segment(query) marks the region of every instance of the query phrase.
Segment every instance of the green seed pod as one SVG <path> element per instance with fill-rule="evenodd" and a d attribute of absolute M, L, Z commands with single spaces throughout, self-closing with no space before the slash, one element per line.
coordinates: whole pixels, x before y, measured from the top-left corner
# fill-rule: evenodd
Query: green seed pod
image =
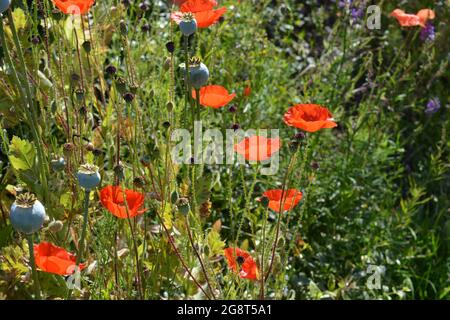
<path fill-rule="evenodd" d="M 190 210 L 190 207 L 189 202 L 187 198 L 179 198 L 177 204 L 179 211 L 182 215 L 186 215 L 189 214 Z"/>
<path fill-rule="evenodd" d="M 172 112 L 174 108 L 174 106 L 173 102 L 169 101 L 168 103 L 167 101 L 166 108 L 168 112 Z"/>
<path fill-rule="evenodd" d="M 92 48 L 91 46 L 91 42 L 89 41 L 85 41 L 82 45 L 82 46 L 86 53 L 90 53 Z"/>
<path fill-rule="evenodd" d="M 179 198 L 179 195 L 177 191 L 173 191 L 171 195 L 171 202 L 172 204 L 176 204 Z"/>

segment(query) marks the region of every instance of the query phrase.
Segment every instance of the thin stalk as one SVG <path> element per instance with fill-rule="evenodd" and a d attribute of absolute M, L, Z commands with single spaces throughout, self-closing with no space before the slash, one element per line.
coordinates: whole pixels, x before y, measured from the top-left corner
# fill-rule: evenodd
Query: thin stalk
<path fill-rule="evenodd" d="M 27 235 L 28 246 L 29 248 L 30 262 L 32 270 L 33 284 L 34 289 L 35 293 L 35 299 L 40 300 L 41 300 L 40 287 L 39 283 L 38 276 L 35 264 L 34 251 L 33 238 L 32 234 L 28 234 L 30 235 Z"/>
<path fill-rule="evenodd" d="M 269 208 L 268 210 L 268 206 L 265 210 L 264 218 L 263 223 L 262 245 L 262 249 L 260 267 L 261 271 L 260 290 L 260 300 L 264 300 L 265 296 L 265 290 L 264 285 L 265 287 L 264 267 L 265 253 L 266 231 L 266 221 L 267 223 Z"/>
<path fill-rule="evenodd" d="M 81 261 L 82 261 L 85 244 L 84 246 L 87 230 L 88 218 L 89 204 L 90 190 L 85 189 L 85 194 L 84 202 L 83 219 L 83 223 L 81 237 L 78 243 L 78 251 L 76 259 L 76 272 L 78 269 Z M 68 301 L 71 297 L 72 293 L 72 289 L 69 289 L 67 296 Z"/>
<path fill-rule="evenodd" d="M 265 276 L 265 281 L 267 282 L 273 267 L 275 255 L 276 248 L 278 243 L 281 223 L 281 218 L 283 214 L 283 209 L 285 201 L 285 195 L 287 187 L 288 182 L 288 178 L 291 170 L 292 164 L 295 163 L 297 155 L 298 149 L 297 150 L 293 155 L 292 155 L 285 175 L 283 181 L 281 198 L 277 221 L 276 232 L 275 238 L 272 249 L 271 259 L 267 273 Z"/>
<path fill-rule="evenodd" d="M 216 299 L 213 288 L 211 285 L 207 272 L 202 259 L 195 245 L 191 231 L 191 229 L 189 223 L 189 218 L 187 214 L 186 219 L 186 228 L 191 245 L 198 259 L 205 277 L 205 279 L 212 295 L 213 299 Z"/>

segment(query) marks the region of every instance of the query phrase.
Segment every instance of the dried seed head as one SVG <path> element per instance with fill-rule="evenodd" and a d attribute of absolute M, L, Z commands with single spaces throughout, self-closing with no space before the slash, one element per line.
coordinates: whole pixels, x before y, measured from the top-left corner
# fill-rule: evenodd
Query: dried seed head
<path fill-rule="evenodd" d="M 82 165 L 81 165 L 78 170 L 79 173 L 91 175 L 96 173 L 99 171 L 99 167 L 95 165 L 87 163 Z"/>

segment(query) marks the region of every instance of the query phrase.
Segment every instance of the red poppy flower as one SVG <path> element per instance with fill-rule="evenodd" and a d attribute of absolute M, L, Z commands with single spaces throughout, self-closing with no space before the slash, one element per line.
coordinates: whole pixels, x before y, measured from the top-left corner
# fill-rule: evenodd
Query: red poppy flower
<path fill-rule="evenodd" d="M 42 242 L 34 246 L 34 252 L 35 262 L 38 267 L 43 271 L 55 274 L 62 275 L 71 275 L 75 271 L 76 263 L 76 257 L 62 248 L 48 242 Z M 79 269 L 82 270 L 85 268 L 85 264 L 79 264 Z"/>
<path fill-rule="evenodd" d="M 218 9 L 214 9 L 215 6 L 217 6 L 217 1 L 213 0 L 189 0 L 182 3 L 180 7 L 180 11 L 172 13 L 171 18 L 178 24 L 180 23 L 183 13 L 190 12 L 194 14 L 197 24 L 197 28 L 206 28 L 216 23 L 223 14 L 228 10 L 224 7 Z"/>
<path fill-rule="evenodd" d="M 299 104 L 290 108 L 284 116 L 284 121 L 287 125 L 295 127 L 310 132 L 315 132 L 321 129 L 326 128 L 332 128 L 338 125 L 333 121 L 332 116 L 328 109 L 319 105 L 313 104 Z"/>
<path fill-rule="evenodd" d="M 96 1 L 94 0 L 52 0 L 53 3 L 65 14 L 86 14 L 94 3 Z"/>
<path fill-rule="evenodd" d="M 121 187 L 109 185 L 100 190 L 100 200 L 102 204 L 110 213 L 119 218 L 123 218 L 134 217 L 145 212 L 145 209 L 140 209 L 144 203 L 144 194 L 131 190 L 127 189 L 123 190 Z"/>
<path fill-rule="evenodd" d="M 282 212 L 287 211 L 292 209 L 299 203 L 302 198 L 302 192 L 295 189 L 291 189 L 285 190 L 283 198 L 284 198 L 283 202 L 282 199 L 283 189 L 275 189 L 269 190 L 262 194 L 269 199 L 269 208 L 276 212 Z"/>
<path fill-rule="evenodd" d="M 243 94 L 245 97 L 249 97 L 250 96 L 252 91 L 250 85 L 249 85 L 245 87 L 244 90 Z"/>
<path fill-rule="evenodd" d="M 240 278 L 252 280 L 257 280 L 259 277 L 259 271 L 256 263 L 250 254 L 242 249 L 229 247 L 231 248 L 225 248 L 224 252 L 228 265 L 234 272 L 238 272 Z"/>
<path fill-rule="evenodd" d="M 236 95 L 235 93 L 231 94 L 227 91 L 227 89 L 221 86 L 217 85 L 208 85 L 210 86 L 205 86 L 200 89 L 200 104 L 207 107 L 218 108 L 222 107 L 228 104 L 232 100 L 233 100 Z M 192 95 L 194 99 L 197 99 L 195 90 L 193 90 Z"/>
<path fill-rule="evenodd" d="M 234 146 L 234 151 L 242 155 L 246 160 L 253 161 L 263 161 L 268 159 L 276 152 L 280 149 L 281 145 L 281 140 L 278 138 L 266 138 L 262 136 L 251 136 L 253 137 L 243 139 L 243 140 Z"/>
<path fill-rule="evenodd" d="M 404 10 L 399 9 L 395 9 L 391 14 L 391 16 L 395 17 L 399 23 L 402 27 L 407 27 L 418 26 L 425 27 L 426 23 L 429 19 L 431 20 L 435 18 L 435 14 L 433 10 L 429 9 L 425 9 L 419 10 L 420 11 L 416 14 L 408 14 L 403 11 Z"/>

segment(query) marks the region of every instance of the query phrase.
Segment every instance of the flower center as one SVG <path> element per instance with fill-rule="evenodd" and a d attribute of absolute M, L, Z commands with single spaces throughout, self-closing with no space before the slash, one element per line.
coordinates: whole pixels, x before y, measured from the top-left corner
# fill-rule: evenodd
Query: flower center
<path fill-rule="evenodd" d="M 99 168 L 97 166 L 87 163 L 80 166 L 78 172 L 79 172 L 83 174 L 90 174 L 88 175 L 95 174 L 97 171 L 98 173 Z"/>
<path fill-rule="evenodd" d="M 242 265 L 245 261 L 244 257 L 240 256 L 239 255 L 236 259 L 237 262 L 241 267 Z"/>

